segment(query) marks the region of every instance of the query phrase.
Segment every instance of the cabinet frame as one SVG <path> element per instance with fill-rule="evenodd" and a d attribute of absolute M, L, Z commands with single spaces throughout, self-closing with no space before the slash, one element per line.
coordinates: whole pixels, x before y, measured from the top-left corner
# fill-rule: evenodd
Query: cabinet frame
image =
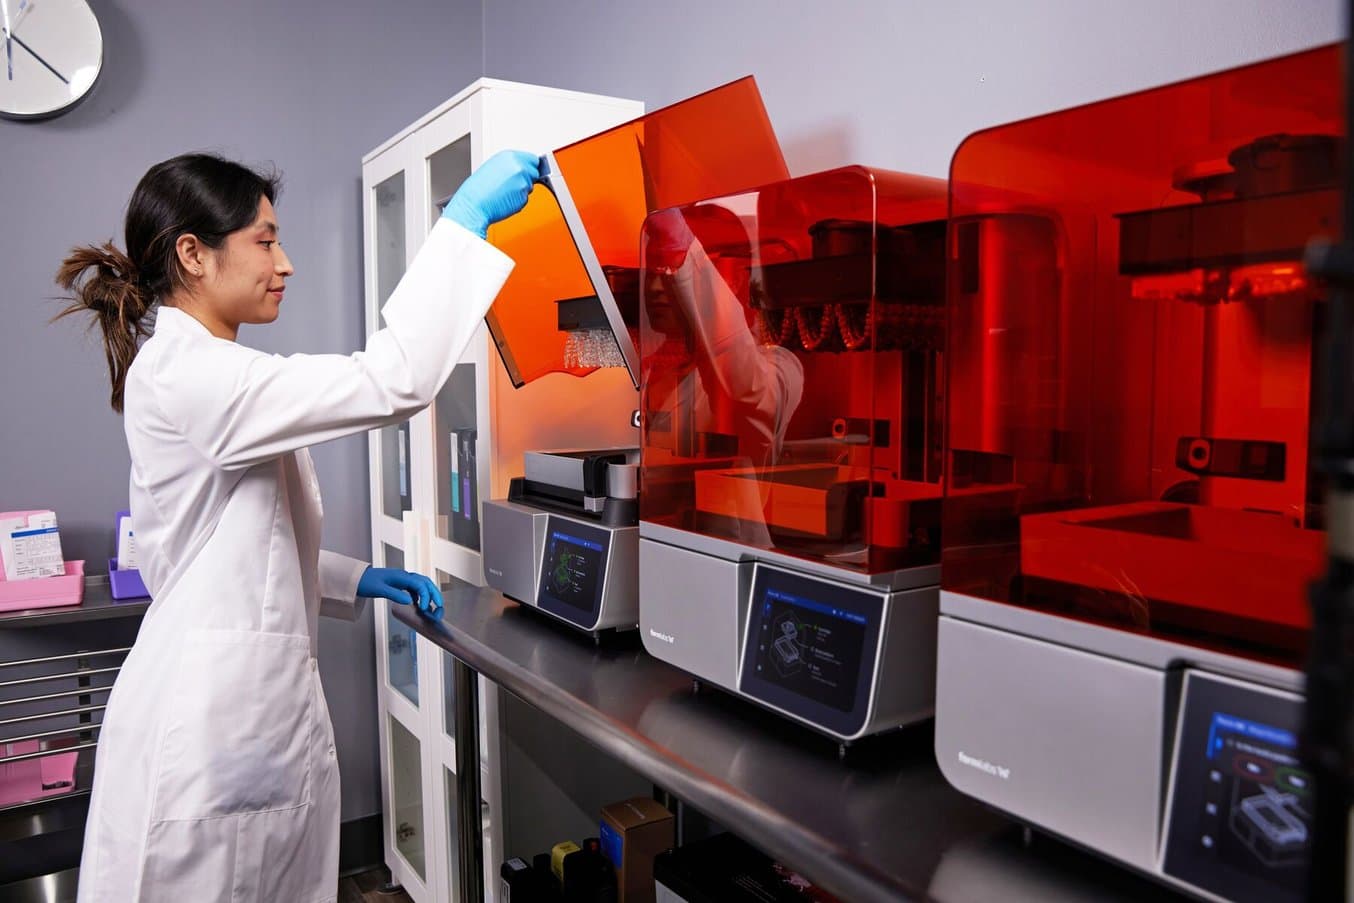
<path fill-rule="evenodd" d="M 365 336 L 381 329 L 381 304 L 376 248 L 381 237 L 375 201 L 376 186 L 397 175 L 403 176 L 405 249 L 403 265 L 407 267 L 437 220 L 430 162 L 434 154 L 469 137 L 471 170 L 499 149 L 520 148 L 542 153 L 642 115 L 644 106 L 636 101 L 481 78 L 370 152 L 362 159 Z M 449 804 L 456 774 L 457 740 L 445 702 L 452 691 L 444 651 L 419 635 L 412 638 L 417 656 L 418 706 L 411 703 L 390 681 L 390 602 L 374 600 L 378 676 L 378 740 L 380 749 L 384 855 L 395 882 L 402 884 L 416 903 L 451 903 L 459 900 L 453 849 L 455 807 Z M 404 568 L 443 580 L 450 577 L 476 585 L 484 584 L 481 553 L 439 536 L 437 426 L 434 403 L 409 420 L 406 468 L 411 506 L 397 518 L 384 512 L 382 431 L 371 431 L 368 441 L 372 562 L 389 567 L 385 547 L 401 552 Z M 502 455 L 493 440 L 499 418 L 514 415 L 515 403 L 530 396 L 515 396 L 483 321 L 459 363 L 475 366 L 476 502 L 494 497 L 495 487 L 507 484 L 499 464 L 517 454 Z M 481 676 L 478 681 L 480 784 L 486 823 L 484 835 L 484 900 L 496 900 L 498 863 L 504 858 L 498 687 Z M 425 867 L 422 879 L 397 848 L 391 718 L 418 739 Z"/>

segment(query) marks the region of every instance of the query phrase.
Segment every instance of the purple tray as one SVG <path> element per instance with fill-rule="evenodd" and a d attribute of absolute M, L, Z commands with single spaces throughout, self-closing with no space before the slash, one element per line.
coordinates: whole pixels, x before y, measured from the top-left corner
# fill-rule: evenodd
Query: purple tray
<path fill-rule="evenodd" d="M 109 558 L 109 577 L 112 597 L 117 600 L 148 598 L 150 595 L 137 569 L 118 570 L 116 558 Z"/>

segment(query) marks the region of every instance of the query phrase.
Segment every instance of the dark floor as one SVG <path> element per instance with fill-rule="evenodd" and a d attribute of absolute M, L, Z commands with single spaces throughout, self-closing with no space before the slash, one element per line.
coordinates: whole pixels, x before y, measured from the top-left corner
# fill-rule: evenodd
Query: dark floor
<path fill-rule="evenodd" d="M 340 879 L 338 893 L 338 903 L 411 903 L 411 898 L 400 888 L 384 890 L 390 880 L 390 873 L 387 868 L 381 867 Z"/>

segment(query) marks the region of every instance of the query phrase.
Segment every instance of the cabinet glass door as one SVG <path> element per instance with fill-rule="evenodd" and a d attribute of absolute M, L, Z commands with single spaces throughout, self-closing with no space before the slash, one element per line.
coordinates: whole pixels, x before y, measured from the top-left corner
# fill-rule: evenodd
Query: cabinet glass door
<path fill-rule="evenodd" d="M 400 170 L 374 185 L 372 199 L 374 242 L 376 328 L 380 328 L 379 312 L 406 271 L 407 253 L 407 205 L 405 172 Z M 380 431 L 379 452 L 381 475 L 381 511 L 388 516 L 399 519 L 403 511 L 412 509 L 411 453 L 409 427 L 406 423 L 384 428 Z"/>
<path fill-rule="evenodd" d="M 386 608 L 387 614 L 387 641 L 389 678 L 391 686 L 417 708 L 419 702 L 419 689 L 417 665 L 417 634 L 415 630 L 398 620 L 394 615 L 395 603 L 388 603 Z"/>
<path fill-rule="evenodd" d="M 480 546 L 478 470 L 477 366 L 473 344 L 437 397 L 433 409 L 433 430 L 436 478 L 436 536 L 478 553 Z M 432 207 L 429 211 L 430 222 L 434 222 L 447 202 L 472 171 L 470 134 L 464 134 L 435 149 L 427 157 L 427 169 Z M 454 131 L 457 123 L 450 122 L 447 131 Z"/>
<path fill-rule="evenodd" d="M 475 363 L 461 363 L 456 366 L 450 378 L 436 398 L 433 410 L 434 438 L 436 469 L 436 528 L 438 538 L 478 552 L 480 547 L 477 393 L 476 379 L 478 367 Z"/>
<path fill-rule="evenodd" d="M 454 742 L 456 734 L 456 698 L 454 673 L 454 657 L 446 650 L 438 650 L 442 671 L 442 728 L 445 738 Z M 448 574 L 438 568 L 435 579 L 445 596 L 457 582 Z M 454 745 L 447 751 L 449 766 L 454 768 Z"/>
<path fill-rule="evenodd" d="M 487 333 L 481 324 L 430 409 L 428 446 L 432 457 L 433 482 L 430 501 L 433 515 L 432 546 L 433 564 L 453 576 L 477 584 L 481 582 L 480 545 L 480 503 L 488 481 L 488 437 Z M 452 110 L 427 125 L 421 153 L 428 192 L 428 206 L 424 212 L 428 230 L 435 224 L 444 206 L 472 171 L 473 151 L 469 111 Z"/>
<path fill-rule="evenodd" d="M 466 134 L 434 150 L 427 157 L 427 161 L 430 191 L 429 195 L 432 207 L 429 212 L 431 218 L 438 216 L 447 202 L 469 175 L 471 170 L 471 138 Z"/>
<path fill-rule="evenodd" d="M 394 615 L 395 603 L 383 602 L 386 615 L 386 636 L 387 668 L 389 684 L 417 708 L 419 701 L 419 688 L 417 658 L 417 635 L 414 630 L 401 622 Z M 405 569 L 405 556 L 401 550 L 388 544 L 382 544 L 385 567 Z"/>
<path fill-rule="evenodd" d="M 392 830 L 395 848 L 421 879 L 426 881 L 426 852 L 424 822 L 421 749 L 418 739 L 395 716 L 388 719 L 394 797 Z"/>

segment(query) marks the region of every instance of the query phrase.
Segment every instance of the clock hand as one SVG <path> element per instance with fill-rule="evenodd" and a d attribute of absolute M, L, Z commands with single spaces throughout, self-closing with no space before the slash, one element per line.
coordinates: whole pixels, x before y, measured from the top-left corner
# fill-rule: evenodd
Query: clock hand
<path fill-rule="evenodd" d="M 69 80 L 65 77 L 43 58 L 30 47 L 20 38 L 7 32 L 7 40 L 10 38 L 17 43 L 55 76 L 65 84 L 70 85 Z"/>
<path fill-rule="evenodd" d="M 5 41 L 8 80 L 13 81 L 13 60 L 11 36 L 11 21 L 9 11 L 8 0 L 0 0 L 0 22 L 3 26 Z"/>

